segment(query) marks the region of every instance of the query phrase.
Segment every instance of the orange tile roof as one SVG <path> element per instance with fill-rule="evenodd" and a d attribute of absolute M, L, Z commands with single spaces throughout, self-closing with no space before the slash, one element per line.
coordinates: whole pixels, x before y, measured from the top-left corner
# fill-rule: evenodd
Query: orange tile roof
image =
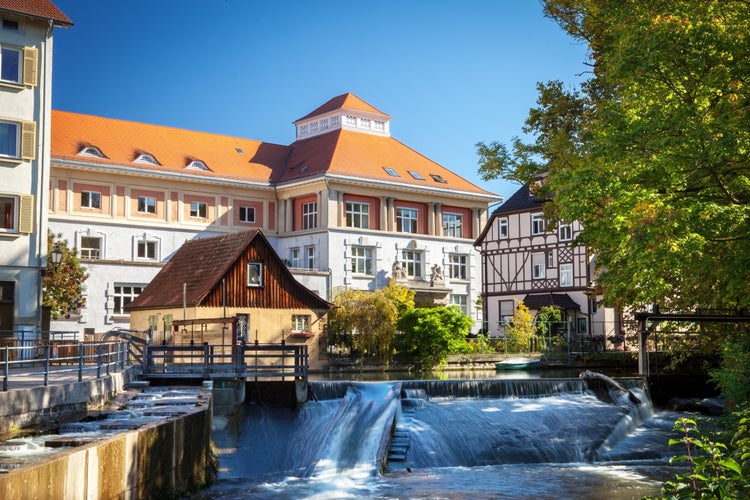
<path fill-rule="evenodd" d="M 53 3 L 48 0 L 0 0 L 0 11 L 4 11 L 25 14 L 31 17 L 47 20 L 52 19 L 58 26 L 69 26 L 74 23 Z"/>
<path fill-rule="evenodd" d="M 347 130 L 336 130 L 329 133 L 298 141 L 291 145 L 292 150 L 286 168 L 279 176 L 274 178 L 275 182 L 291 181 L 325 173 L 346 176 L 373 179 L 418 187 L 458 191 L 495 197 L 495 195 L 479 187 L 393 138 Z M 399 177 L 390 176 L 383 167 L 390 167 L 398 173 Z M 430 174 L 438 175 L 447 182 L 436 182 Z M 415 179 L 408 171 L 417 172 L 424 180 Z"/>
<path fill-rule="evenodd" d="M 381 115 L 388 120 L 390 116 L 373 107 L 352 93 L 345 93 L 331 99 L 324 104 L 314 110 L 303 117 L 295 121 L 294 123 L 322 114 L 341 109 L 348 109 L 367 112 Z"/>
<path fill-rule="evenodd" d="M 288 147 L 280 145 L 240 138 L 147 124 L 52 110 L 52 157 L 56 159 L 73 159 L 82 162 L 124 165 L 146 170 L 173 172 L 186 172 L 186 166 L 193 160 L 201 160 L 212 171 L 187 170 L 191 175 L 211 177 L 233 178 L 254 182 L 269 183 L 273 169 L 282 169 L 288 155 Z M 96 146 L 108 158 L 86 157 L 78 154 L 85 146 Z M 142 153 L 151 154 L 161 166 L 132 162 Z"/>

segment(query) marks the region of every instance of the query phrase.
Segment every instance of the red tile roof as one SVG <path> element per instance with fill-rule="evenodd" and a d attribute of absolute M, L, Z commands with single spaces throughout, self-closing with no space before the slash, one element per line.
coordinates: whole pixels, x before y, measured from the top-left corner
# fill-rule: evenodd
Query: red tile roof
<path fill-rule="evenodd" d="M 373 107 L 352 93 L 345 93 L 331 99 L 324 104 L 314 110 L 303 117 L 295 121 L 294 123 L 316 116 L 341 109 L 347 109 L 359 111 L 363 111 L 380 115 L 389 120 L 390 116 Z"/>
<path fill-rule="evenodd" d="M 268 183 L 273 169 L 280 169 L 284 164 L 288 155 L 288 147 L 246 139 L 174 128 L 52 110 L 52 156 L 56 159 L 66 159 L 86 162 L 128 166 L 146 170 L 173 172 L 184 172 L 187 165 L 193 160 L 201 160 L 211 171 L 187 170 L 192 175 L 210 177 L 234 178 L 253 182 Z M 107 159 L 79 156 L 80 151 L 87 146 L 95 146 L 105 155 Z M 154 165 L 132 162 L 143 152 L 152 155 L 161 165 Z"/>
<path fill-rule="evenodd" d="M 52 2 L 48 0 L 0 0 L 0 11 L 5 11 L 23 14 L 36 18 L 47 20 L 52 19 L 58 25 L 70 26 L 74 23 Z"/>
<path fill-rule="evenodd" d="M 466 192 L 494 197 L 495 195 L 479 187 L 393 138 L 347 130 L 336 130 L 329 133 L 298 141 L 292 144 L 292 150 L 286 167 L 279 177 L 274 178 L 275 182 L 290 181 L 326 173 L 331 174 L 392 182 L 405 185 Z M 390 176 L 383 168 L 388 166 L 398 173 L 399 177 Z M 436 182 L 430 174 L 439 175 L 445 182 Z M 417 172 L 423 179 L 415 179 L 408 171 Z"/>

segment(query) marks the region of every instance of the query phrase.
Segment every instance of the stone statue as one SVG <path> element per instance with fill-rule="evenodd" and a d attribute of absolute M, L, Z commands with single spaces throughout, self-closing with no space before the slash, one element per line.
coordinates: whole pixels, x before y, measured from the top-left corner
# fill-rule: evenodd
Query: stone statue
<path fill-rule="evenodd" d="M 403 269 L 401 265 L 398 261 L 393 262 L 392 271 L 392 278 L 396 280 L 403 279 L 406 277 Z"/>
<path fill-rule="evenodd" d="M 430 282 L 432 287 L 437 282 L 444 282 L 445 279 L 442 271 L 441 267 L 436 264 L 432 266 Z"/>

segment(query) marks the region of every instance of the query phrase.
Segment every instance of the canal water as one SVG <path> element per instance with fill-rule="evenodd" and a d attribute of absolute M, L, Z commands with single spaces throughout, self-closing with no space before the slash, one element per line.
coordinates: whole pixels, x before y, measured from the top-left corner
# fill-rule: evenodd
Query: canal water
<path fill-rule="evenodd" d="M 579 379 L 486 380 L 353 382 L 311 382 L 317 400 L 309 401 L 299 411 L 249 402 L 231 419 L 216 418 L 213 436 L 220 465 L 217 483 L 192 498 L 201 500 L 218 498 L 311 499 L 365 498 L 370 499 L 499 499 L 522 498 L 549 499 L 628 499 L 657 494 L 662 481 L 673 478 L 677 470 L 667 459 L 681 451 L 666 448 L 677 413 L 654 411 L 643 388 L 634 383 L 629 388 L 643 404 L 635 404 L 626 392 L 610 390 L 610 398 L 599 398 Z M 387 469 L 382 474 L 377 458 L 383 447 L 382 438 L 396 417 L 396 437 Z"/>

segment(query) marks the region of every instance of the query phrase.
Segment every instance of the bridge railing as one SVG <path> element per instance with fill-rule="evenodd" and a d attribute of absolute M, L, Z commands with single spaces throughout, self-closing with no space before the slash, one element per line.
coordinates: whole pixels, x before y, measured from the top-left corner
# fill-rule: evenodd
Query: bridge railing
<path fill-rule="evenodd" d="M 150 345 L 145 348 L 143 371 L 144 378 L 197 378 L 210 379 L 243 378 L 283 379 L 288 378 L 307 379 L 309 360 L 307 345 L 258 344 L 216 345 L 205 343 L 201 345 Z"/>
<path fill-rule="evenodd" d="M 13 346 L 9 341 L 0 347 L 0 363 L 2 367 L 2 390 L 7 392 L 10 382 L 14 379 L 19 380 L 38 377 L 44 386 L 48 386 L 51 373 L 56 377 L 74 375 L 79 382 L 83 380 L 84 374 L 98 378 L 124 368 L 127 361 L 127 345 L 123 342 L 88 342 L 84 343 L 50 342 L 32 342 L 24 341 Z"/>

